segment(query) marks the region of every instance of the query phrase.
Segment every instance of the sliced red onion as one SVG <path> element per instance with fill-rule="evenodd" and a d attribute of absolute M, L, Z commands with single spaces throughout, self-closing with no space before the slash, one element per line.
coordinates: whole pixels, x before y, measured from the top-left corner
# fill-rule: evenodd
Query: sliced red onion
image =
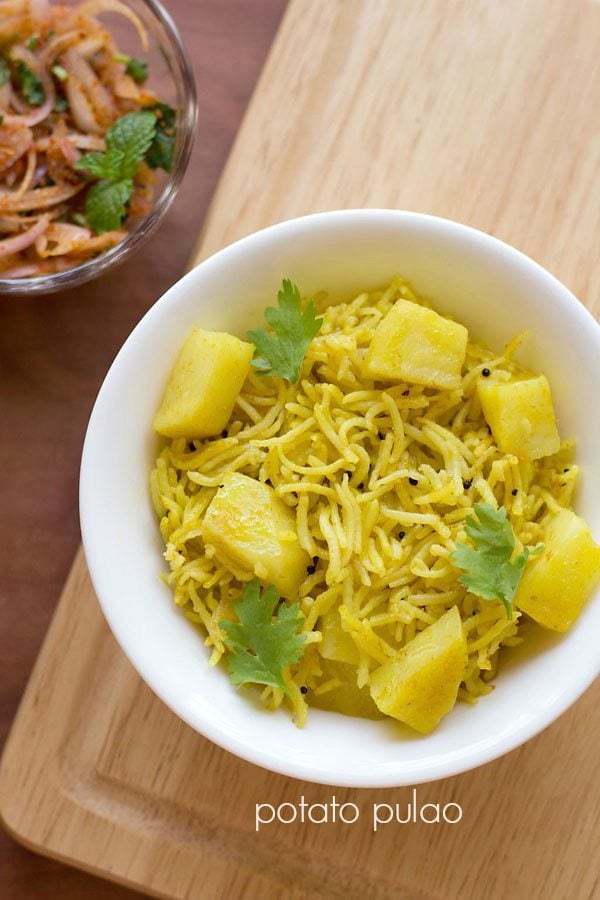
<path fill-rule="evenodd" d="M 16 191 L 16 196 L 23 196 L 29 189 L 33 187 L 37 160 L 37 154 L 35 149 L 29 149 L 28 153 L 26 170 L 20 185 Z"/>
<path fill-rule="evenodd" d="M 22 233 L 0 241 L 0 257 L 20 252 L 30 246 L 45 232 L 49 225 L 50 221 L 50 217 L 46 214 L 34 225 L 28 230 Z"/>
<path fill-rule="evenodd" d="M 77 6 L 72 12 L 76 15 L 95 16 L 104 13 L 117 13 L 122 15 L 132 23 L 138 32 L 143 49 L 147 51 L 149 46 L 148 41 L 147 31 L 140 18 L 127 6 L 119 0 L 89 0 Z"/>
<path fill-rule="evenodd" d="M 21 45 L 17 45 L 11 49 L 11 57 L 24 62 L 28 67 L 32 69 L 39 78 L 43 86 L 45 97 L 43 104 L 38 107 L 31 107 L 25 114 L 16 116 L 4 115 L 4 124 L 24 124 L 32 127 L 45 119 L 53 109 L 56 97 L 54 85 L 44 66 L 40 62 L 28 49 Z"/>
<path fill-rule="evenodd" d="M 51 17 L 51 12 L 49 0 L 29 0 L 29 14 L 31 18 L 36 26 L 43 26 L 49 22 Z"/>
<path fill-rule="evenodd" d="M 84 186 L 83 183 L 76 185 L 56 185 L 45 188 L 39 188 L 26 192 L 20 197 L 15 196 L 15 192 L 10 191 L 0 192 L 0 215 L 4 212 L 20 212 L 38 209 L 44 209 L 66 200 L 78 193 Z"/>

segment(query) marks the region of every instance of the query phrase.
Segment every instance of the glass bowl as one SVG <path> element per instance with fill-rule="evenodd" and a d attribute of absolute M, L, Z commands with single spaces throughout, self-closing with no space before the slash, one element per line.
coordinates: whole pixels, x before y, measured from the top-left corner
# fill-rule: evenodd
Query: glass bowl
<path fill-rule="evenodd" d="M 26 278 L 0 278 L 0 294 L 14 294 L 27 295 L 49 293 L 79 285 L 97 277 L 111 267 L 121 262 L 142 244 L 152 234 L 164 217 L 177 193 L 190 158 L 197 116 L 196 90 L 191 64 L 177 28 L 171 16 L 158 0 L 122 0 L 143 22 L 148 32 L 149 48 L 143 51 L 136 30 L 132 24 L 122 16 L 109 11 L 109 3 L 105 12 L 95 13 L 114 37 L 121 52 L 134 56 L 143 56 L 149 67 L 148 86 L 155 91 L 160 100 L 168 103 L 176 109 L 176 141 L 172 171 L 167 173 L 157 170 L 158 179 L 151 211 L 134 224 L 126 238 L 113 248 L 66 271 Z M 70 0 L 69 6 L 79 5 L 80 0 Z"/>

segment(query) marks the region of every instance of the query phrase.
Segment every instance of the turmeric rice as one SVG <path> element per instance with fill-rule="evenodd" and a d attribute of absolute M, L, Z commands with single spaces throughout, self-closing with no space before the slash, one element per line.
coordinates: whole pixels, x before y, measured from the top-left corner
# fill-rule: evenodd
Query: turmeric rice
<path fill-rule="evenodd" d="M 563 440 L 558 453 L 532 462 L 500 450 L 483 415 L 475 387 L 483 369 L 505 380 L 525 372 L 513 358 L 523 336 L 516 337 L 498 354 L 469 340 L 459 388 L 440 390 L 411 383 L 380 386 L 364 376 L 362 363 L 376 328 L 399 298 L 421 303 L 407 282 L 397 277 L 386 289 L 361 293 L 350 301 L 329 306 L 326 295 L 314 298 L 324 323 L 308 349 L 297 385 L 251 372 L 243 386 L 223 435 L 201 440 L 172 439 L 161 451 L 151 476 L 151 489 L 170 572 L 165 576 L 177 604 L 202 631 L 214 666 L 228 651 L 219 622 L 235 618 L 232 605 L 254 573 L 222 562 L 202 537 L 202 519 L 225 473 L 239 472 L 270 485 L 295 516 L 299 544 L 311 559 L 298 595 L 307 640 L 301 660 L 284 671 L 289 694 L 270 686 L 261 691 L 261 701 L 270 709 L 289 702 L 296 725 L 304 725 L 310 704 L 336 707 L 335 696 L 343 686 L 340 671 L 348 672 L 357 691 L 365 693 L 364 715 L 372 715 L 367 691 L 370 670 L 396 657 L 413 638 L 456 605 L 467 641 L 468 664 L 458 697 L 470 703 L 491 690 L 502 649 L 520 643 L 521 612 L 507 618 L 501 603 L 481 600 L 460 583 L 459 572 L 449 559 L 458 542 L 465 542 L 465 522 L 477 502 L 505 508 L 519 548 L 540 544 L 546 519 L 562 508 L 571 508 L 579 468 L 571 462 L 572 442 Z M 335 665 L 321 653 L 332 616 L 340 624 L 357 662 Z"/>

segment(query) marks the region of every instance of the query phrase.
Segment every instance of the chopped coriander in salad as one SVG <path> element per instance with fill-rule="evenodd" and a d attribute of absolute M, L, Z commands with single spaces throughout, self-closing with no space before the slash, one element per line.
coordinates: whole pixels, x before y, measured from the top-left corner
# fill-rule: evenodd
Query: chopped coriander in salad
<path fill-rule="evenodd" d="M 11 2 L 11 18 L 3 27 L 0 51 L 0 278 L 27 278 L 71 269 L 121 243 L 135 221 L 151 211 L 158 170 L 172 171 L 176 134 L 176 112 L 146 85 L 150 73 L 146 59 L 121 54 L 111 34 L 97 19 L 104 12 L 119 13 L 135 25 L 143 52 L 149 49 L 146 27 L 132 9 L 119 0 L 108 3 L 85 0 L 72 8 L 50 3 L 32 4 L 27 0 Z"/>
<path fill-rule="evenodd" d="M 472 704 L 489 692 L 509 649 L 527 638 L 526 623 L 564 633 L 572 625 L 600 581 L 600 551 L 585 521 L 572 510 L 578 474 L 573 440 L 560 437 L 549 383 L 543 374 L 530 372 L 514 359 L 523 334 L 496 353 L 471 337 L 467 327 L 443 315 L 399 277 L 382 290 L 366 290 L 345 303 L 329 304 L 324 293 L 303 302 L 298 286 L 285 278 L 275 307 L 265 309 L 266 326 L 247 331 L 247 339 L 194 327 L 178 352 L 153 424 L 164 442 L 151 475 L 151 490 L 169 569 L 165 577 L 177 604 L 202 631 L 214 665 L 223 659 L 233 686 L 258 686 L 262 703 L 270 709 L 288 705 L 298 727 L 305 723 L 310 705 L 370 719 L 389 717 L 425 735 L 434 730 L 460 699 Z"/>

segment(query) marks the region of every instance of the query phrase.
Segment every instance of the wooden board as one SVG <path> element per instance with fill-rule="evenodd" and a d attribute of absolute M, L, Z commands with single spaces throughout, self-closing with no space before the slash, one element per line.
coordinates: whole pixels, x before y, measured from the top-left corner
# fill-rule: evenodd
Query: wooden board
<path fill-rule="evenodd" d="M 395 824 L 373 833 L 370 812 L 373 802 L 397 804 L 403 817 L 413 791 L 333 789 L 282 778 L 235 759 L 183 725 L 142 683 L 112 639 L 93 596 L 82 555 L 78 555 L 6 747 L 0 775 L 0 810 L 6 827 L 27 846 L 157 896 L 180 898 L 460 898 L 600 898 L 600 763 L 596 749 L 600 733 L 600 684 L 596 684 L 557 724 L 512 754 L 473 772 L 417 788 L 419 803 L 460 802 L 464 816 L 457 825 Z M 259 227 L 307 211 L 366 205 L 416 209 L 456 218 L 504 238 L 535 257 L 600 313 L 600 271 L 595 256 L 600 223 L 598 113 L 600 106 L 600 4 L 590 0 L 347 0 L 292 0 L 205 224 L 196 259 Z M 354 825 L 276 824 L 255 832 L 255 803 L 326 803 L 333 797 L 358 804 L 362 816 Z"/>

